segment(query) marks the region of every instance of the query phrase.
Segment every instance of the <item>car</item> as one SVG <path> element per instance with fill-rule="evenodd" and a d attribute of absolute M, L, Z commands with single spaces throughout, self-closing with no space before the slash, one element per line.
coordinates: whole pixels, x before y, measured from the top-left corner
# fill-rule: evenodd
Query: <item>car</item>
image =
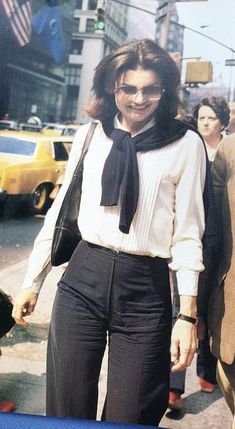
<path fill-rule="evenodd" d="M 8 129 L 13 130 L 18 130 L 18 122 L 14 120 L 6 120 L 2 119 L 4 120 L 0 120 L 0 130 Z"/>
<path fill-rule="evenodd" d="M 20 123 L 19 125 L 19 129 L 25 131 L 40 132 L 42 129 L 42 123 L 39 117 L 35 116 L 31 116 L 25 123 Z"/>
<path fill-rule="evenodd" d="M 45 135 L 59 135 L 70 136 L 74 136 L 76 132 L 80 126 L 79 124 L 60 124 L 56 123 L 54 124 L 50 123 L 52 124 L 48 124 L 42 128 L 41 133 Z"/>
<path fill-rule="evenodd" d="M 42 130 L 41 128 L 41 133 L 45 135 L 56 136 L 54 135 L 60 136 L 62 133 L 65 126 L 64 124 L 54 123 L 48 123 L 47 125 L 43 126 Z"/>
<path fill-rule="evenodd" d="M 66 124 L 64 128 L 61 135 L 66 136 L 74 136 L 81 125 L 77 124 Z"/>
<path fill-rule="evenodd" d="M 64 174 L 73 138 L 69 137 L 45 136 L 38 133 L 18 131 L 2 131 L 0 134 L 0 203 L 3 208 L 10 207 L 14 212 L 14 208 L 20 206 L 27 209 L 32 215 L 41 214 L 45 214 L 51 203 L 50 194 L 57 182 L 58 178 Z"/>

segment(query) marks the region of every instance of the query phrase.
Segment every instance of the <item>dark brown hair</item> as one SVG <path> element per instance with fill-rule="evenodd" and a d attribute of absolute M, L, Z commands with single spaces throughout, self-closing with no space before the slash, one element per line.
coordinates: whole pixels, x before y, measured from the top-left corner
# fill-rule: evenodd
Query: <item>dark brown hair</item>
<path fill-rule="evenodd" d="M 146 70 L 150 69 L 156 72 L 160 79 L 162 87 L 164 91 L 156 111 L 156 119 L 159 125 L 165 128 L 168 124 L 177 114 L 178 100 L 177 88 L 180 82 L 180 77 L 178 67 L 174 61 L 166 51 L 157 45 L 153 40 L 146 39 L 134 40 L 118 48 L 103 59 L 96 68 L 93 83 L 93 89 L 94 99 L 89 105 L 86 110 L 90 116 L 101 121 L 114 118 L 118 111 L 115 101 L 114 92 L 115 84 L 125 70 L 135 70 L 140 67 Z"/>
<path fill-rule="evenodd" d="M 193 116 L 196 122 L 197 122 L 200 108 L 204 106 L 208 106 L 209 107 L 214 111 L 217 117 L 220 121 L 223 127 L 227 127 L 227 126 L 229 122 L 230 115 L 230 111 L 229 106 L 225 99 L 226 98 L 213 96 L 211 97 L 205 97 L 201 98 L 200 102 L 194 107 L 193 112 Z"/>

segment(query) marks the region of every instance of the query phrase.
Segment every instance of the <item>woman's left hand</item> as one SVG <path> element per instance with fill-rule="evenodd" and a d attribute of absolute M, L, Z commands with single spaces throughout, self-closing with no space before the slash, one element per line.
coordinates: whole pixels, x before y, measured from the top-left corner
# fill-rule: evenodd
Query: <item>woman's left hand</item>
<path fill-rule="evenodd" d="M 182 320 L 178 319 L 174 325 L 172 332 L 171 343 L 171 360 L 173 365 L 171 370 L 174 372 L 186 369 L 192 363 L 197 347 L 197 327 L 191 323 L 187 321 Z"/>

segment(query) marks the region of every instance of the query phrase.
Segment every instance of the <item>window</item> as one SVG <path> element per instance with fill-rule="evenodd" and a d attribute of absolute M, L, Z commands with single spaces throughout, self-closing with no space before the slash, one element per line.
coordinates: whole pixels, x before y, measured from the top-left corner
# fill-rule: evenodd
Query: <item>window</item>
<path fill-rule="evenodd" d="M 86 22 L 86 32 L 89 33 L 93 33 L 94 31 L 94 19 L 87 19 Z"/>
<path fill-rule="evenodd" d="M 77 33 L 79 32 L 80 22 L 80 18 L 77 18 L 77 17 L 73 19 L 73 33 Z"/>
<path fill-rule="evenodd" d="M 18 155 L 29 156 L 33 157 L 36 147 L 36 143 L 31 141 L 26 141 L 19 139 L 11 138 L 3 136 L 1 136 L 0 141 L 0 153 L 5 153 Z"/>
<path fill-rule="evenodd" d="M 88 10 L 96 10 L 97 8 L 98 1 L 96 0 L 89 0 L 88 5 Z"/>
<path fill-rule="evenodd" d="M 81 55 L 82 54 L 83 44 L 83 40 L 72 40 L 71 50 L 71 54 Z"/>
<path fill-rule="evenodd" d="M 76 86 L 69 85 L 67 88 L 66 108 L 66 110 L 64 113 L 64 117 L 66 121 L 70 121 L 73 122 L 76 118 L 77 111 L 77 107 L 79 92 L 79 88 L 80 87 Z"/>
<path fill-rule="evenodd" d="M 61 142 L 54 142 L 54 147 L 55 161 L 67 161 L 68 159 L 68 153 L 63 143 Z"/>
<path fill-rule="evenodd" d="M 66 85 L 80 86 L 78 85 L 80 85 L 81 67 L 82 66 L 77 66 L 73 65 L 66 68 L 65 75 L 65 79 Z"/>
<path fill-rule="evenodd" d="M 76 0 L 76 4 L 75 8 L 78 9 L 82 9 L 82 0 Z"/>

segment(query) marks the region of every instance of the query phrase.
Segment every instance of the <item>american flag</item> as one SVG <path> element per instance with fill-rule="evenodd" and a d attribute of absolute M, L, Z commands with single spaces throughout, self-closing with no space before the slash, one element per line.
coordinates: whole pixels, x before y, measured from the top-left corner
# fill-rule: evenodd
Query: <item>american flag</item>
<path fill-rule="evenodd" d="M 0 0 L 0 9 L 3 11 L 9 22 L 11 30 L 19 46 L 23 46 L 27 44 L 30 40 L 31 36 L 31 7 L 30 0 Z"/>

